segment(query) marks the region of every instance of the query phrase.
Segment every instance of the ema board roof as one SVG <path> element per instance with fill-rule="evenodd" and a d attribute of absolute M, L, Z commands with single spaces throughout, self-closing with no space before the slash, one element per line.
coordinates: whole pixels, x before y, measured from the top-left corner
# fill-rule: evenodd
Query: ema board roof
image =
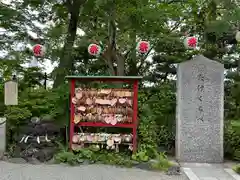
<path fill-rule="evenodd" d="M 71 76 L 67 76 L 64 78 L 69 79 L 114 79 L 112 80 L 116 79 L 120 79 L 133 80 L 139 80 L 143 78 L 142 76 L 81 76 L 73 75 Z"/>

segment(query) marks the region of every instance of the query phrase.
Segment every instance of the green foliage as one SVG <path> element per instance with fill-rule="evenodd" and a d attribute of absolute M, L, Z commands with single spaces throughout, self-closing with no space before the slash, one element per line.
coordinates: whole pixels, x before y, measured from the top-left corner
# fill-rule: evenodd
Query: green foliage
<path fill-rule="evenodd" d="M 239 136 L 240 134 L 240 119 L 236 120 L 232 120 L 231 122 L 232 128 Z"/>
<path fill-rule="evenodd" d="M 238 119 L 240 116 L 240 103 L 239 105 L 240 99 L 240 81 L 239 81 L 240 76 L 235 73 L 229 73 L 228 78 L 235 80 L 234 82 L 228 81 L 229 82 L 225 82 L 225 115 L 226 113 L 225 117 L 228 119 Z"/>
<path fill-rule="evenodd" d="M 163 88 L 164 85 L 159 89 L 168 91 L 162 91 L 159 94 L 151 92 L 157 89 L 157 88 L 149 92 L 143 92 L 139 94 L 139 104 L 140 120 L 138 132 L 139 136 L 139 143 L 138 152 L 132 155 L 132 159 L 139 162 L 147 162 L 151 159 L 155 159 L 156 161 L 150 164 L 152 168 L 158 170 L 167 170 L 171 165 L 168 160 L 166 156 L 163 152 L 158 153 L 157 150 L 159 145 L 166 145 L 170 142 L 175 138 L 172 136 L 168 136 L 172 130 L 167 130 L 164 125 L 160 126 L 161 122 L 157 121 L 159 117 L 163 117 L 163 114 L 167 115 L 170 112 L 166 109 L 169 107 L 165 105 L 170 103 L 172 103 L 166 100 L 170 100 L 171 96 L 164 96 L 164 93 L 172 94 L 167 87 Z M 163 99 L 167 101 L 160 101 Z M 160 134 L 159 132 L 160 129 Z"/>
<path fill-rule="evenodd" d="M 50 115 L 53 119 L 57 119 L 59 123 L 61 122 L 59 118 L 63 118 L 67 111 L 66 112 L 66 107 L 68 104 L 68 95 L 67 91 L 65 87 L 63 87 L 56 90 L 35 89 L 26 89 L 25 91 L 21 92 L 19 99 L 19 104 L 16 108 L 22 109 L 26 109 L 30 111 L 32 116 L 41 117 L 42 117 L 46 115 Z"/>
<path fill-rule="evenodd" d="M 106 151 L 102 151 L 104 152 L 96 153 L 95 156 L 94 161 L 104 163 L 102 164 L 118 165 L 128 167 L 132 167 L 133 165 L 133 163 L 130 158 L 123 154 L 114 153 L 110 153 Z"/>
<path fill-rule="evenodd" d="M 143 105 L 141 109 L 140 121 L 138 130 L 139 138 L 139 151 L 143 152 L 147 154 L 147 156 L 151 157 L 153 154 L 153 149 L 154 151 L 157 147 L 157 126 L 155 120 L 154 115 L 147 104 L 145 105 Z"/>
<path fill-rule="evenodd" d="M 153 150 L 153 155 L 151 156 L 155 158 L 150 162 L 150 167 L 155 170 L 166 171 L 167 171 L 172 165 L 165 154 L 165 152 L 161 152 L 159 153 L 155 150 Z M 139 163 L 144 162 L 148 162 L 149 164 L 150 157 L 148 155 L 147 151 L 138 151 L 138 152 L 132 155 L 132 159 L 139 162 Z"/>
<path fill-rule="evenodd" d="M 84 161 L 88 161 L 90 163 L 96 163 L 94 162 L 105 164 L 116 165 L 120 165 L 128 167 L 131 167 L 133 163 L 128 157 L 123 154 L 115 153 L 108 152 L 103 150 L 101 151 L 95 151 L 90 147 L 91 148 L 86 148 L 78 150 L 79 151 L 69 152 L 65 150 L 67 149 L 62 150 L 58 153 L 55 155 L 54 159 L 55 159 L 57 163 L 66 163 L 71 165 L 75 165 L 83 163 Z"/>
<path fill-rule="evenodd" d="M 73 52 L 72 63 L 66 57 L 61 63 L 61 69 L 71 68 L 70 72 L 74 72 L 86 75 L 97 75 L 110 74 L 109 67 L 113 66 L 114 72 L 117 68 L 116 64 L 117 57 L 124 57 L 120 64 L 124 64 L 124 71 L 126 75 L 144 75 L 146 81 L 154 82 L 153 87 L 143 88 L 139 95 L 139 152 L 135 154 L 134 159 L 144 161 L 156 156 L 154 152 L 159 146 L 170 152 L 174 147 L 175 125 L 175 108 L 176 104 L 174 80 L 169 80 L 169 77 L 176 75 L 176 64 L 189 59 L 199 51 L 185 50 L 182 39 L 186 30 L 191 35 L 196 33 L 199 37 L 199 45 L 202 53 L 209 57 L 224 63 L 228 80 L 225 84 L 225 115 L 227 120 L 240 118 L 240 80 L 239 73 L 234 70 L 240 68 L 238 55 L 240 50 L 240 46 L 234 44 L 235 30 L 238 25 L 239 13 L 239 5 L 233 1 L 219 0 L 219 5 L 214 1 L 208 1 L 204 2 L 191 0 L 184 2 L 171 3 L 143 0 L 115 1 L 115 4 L 106 0 L 89 0 L 84 5 L 79 16 L 79 23 L 73 20 L 73 24 L 77 24 L 76 28 L 81 29 L 86 33 L 82 35 L 70 36 L 72 28 L 68 28 L 69 20 L 68 16 L 76 7 L 69 8 L 68 4 L 55 1 L 24 0 L 26 1 L 14 1 L 9 5 L 2 3 L 0 7 L 1 27 L 5 29 L 0 34 L 0 51 L 5 51 L 9 54 L 0 57 L 0 73 L 4 80 L 11 78 L 13 72 L 18 71 L 19 89 L 19 105 L 15 107 L 5 107 L 3 103 L 3 85 L 0 83 L 0 115 L 8 117 L 8 127 L 17 132 L 18 126 L 25 123 L 33 116 L 38 116 L 42 117 L 49 116 L 61 126 L 67 124 L 68 108 L 68 88 L 63 86 L 55 90 L 43 90 L 40 82 L 44 79 L 42 69 L 23 68 L 23 64 L 32 59 L 32 54 L 27 48 L 19 51 L 18 43 L 24 46 L 42 43 L 40 39 L 34 39 L 31 34 L 35 33 L 44 40 L 44 44 L 48 47 L 45 58 L 38 58 L 39 62 L 48 59 L 58 62 L 60 57 L 66 53 L 62 46 L 66 37 L 71 37 L 69 43 L 75 46 L 69 47 L 68 52 Z M 239 160 L 239 144 L 238 121 L 225 128 L 225 150 L 227 155 Z M 108 53 L 113 57 L 108 60 L 104 57 L 95 58 L 90 56 L 87 51 L 87 45 L 93 40 L 102 43 L 106 51 L 108 45 L 117 42 L 117 54 L 116 58 L 113 52 Z M 135 52 L 136 43 L 139 39 L 148 40 L 155 52 L 152 61 L 146 61 L 147 55 L 143 56 Z M 108 24 L 115 25 L 116 37 L 110 28 Z M 38 24 L 46 24 L 44 28 Z M 72 154 L 66 153 L 71 159 Z M 60 79 L 61 83 L 64 84 L 64 80 Z M 49 22 L 55 23 L 48 26 Z M 66 161 L 76 161 L 67 159 Z"/>
<path fill-rule="evenodd" d="M 175 144 L 174 145 L 175 141 L 175 133 L 174 129 L 170 129 L 164 125 L 163 125 L 158 128 L 159 133 L 158 136 L 159 146 L 162 147 L 163 147 L 168 150 L 172 150 L 173 149 Z"/>
<path fill-rule="evenodd" d="M 8 106 L 5 112 L 5 115 L 8 121 L 8 127 L 13 130 L 17 130 L 16 129 L 19 125 L 24 124 L 25 121 L 29 119 L 32 115 L 31 111 L 26 107 L 10 106 Z"/>
<path fill-rule="evenodd" d="M 235 150 L 235 151 L 233 155 L 234 156 L 233 159 L 239 161 L 240 161 L 240 149 L 239 149 Z"/>
<path fill-rule="evenodd" d="M 6 106 L 4 113 L 7 120 L 8 134 L 7 132 L 9 147 L 12 142 L 12 137 L 19 132 L 19 127 L 26 124 L 30 121 L 31 117 L 38 117 L 51 120 L 55 120 L 56 126 L 63 127 L 68 124 L 67 116 L 68 114 L 68 94 L 65 86 L 55 90 L 35 89 L 29 88 L 19 93 L 19 102 L 18 106 Z"/>
<path fill-rule="evenodd" d="M 18 70 L 18 73 L 23 73 L 23 78 L 18 80 L 19 86 L 20 91 L 23 91 L 29 88 L 29 87 L 33 88 L 37 86 L 38 87 L 43 88 L 43 84 L 40 82 L 45 80 L 44 73 L 42 73 L 40 68 L 34 67 L 31 68 Z"/>
<path fill-rule="evenodd" d="M 233 166 L 233 170 L 237 173 L 240 174 L 240 164 L 236 165 L 234 168 Z"/>
<path fill-rule="evenodd" d="M 234 127 L 234 123 L 230 122 L 230 124 L 226 125 L 225 129 L 224 142 L 224 147 L 225 153 L 227 157 L 232 158 L 236 160 L 240 161 L 240 139 L 239 126 L 236 130 Z"/>
<path fill-rule="evenodd" d="M 174 92 L 175 90 L 171 83 L 162 83 L 157 86 L 152 88 L 149 88 L 139 94 L 139 109 L 140 119 L 139 130 L 140 144 L 145 144 L 141 146 L 151 146 L 152 149 L 156 149 L 156 147 L 164 147 L 165 150 L 169 151 L 174 148 L 175 122 L 175 107 L 176 105 L 175 94 Z M 154 154 L 151 152 L 150 150 L 150 154 Z"/>
<path fill-rule="evenodd" d="M 67 148 L 62 145 L 61 146 L 61 150 L 54 157 L 56 163 L 66 163 L 70 165 L 77 165 L 82 163 L 86 161 L 89 163 L 99 163 L 113 165 L 118 165 L 127 167 L 131 167 L 139 163 L 149 163 L 148 161 L 150 160 L 146 152 L 139 152 L 135 154 L 132 155 L 132 159 L 131 159 L 125 154 L 109 152 L 105 150 L 95 151 L 91 146 L 88 148 L 84 148 L 77 151 L 71 152 L 67 151 Z M 164 153 L 160 153 L 154 152 L 156 158 L 154 162 L 150 163 L 150 167 L 155 170 L 166 171 L 167 169 L 173 165 L 168 161 L 167 157 Z M 138 163 L 135 162 L 138 161 Z"/>
<path fill-rule="evenodd" d="M 58 88 L 59 89 L 52 90 L 52 103 L 53 105 L 49 114 L 57 121 L 59 125 L 66 125 L 68 124 L 69 108 L 69 87 L 66 85 L 64 85 Z"/>
<path fill-rule="evenodd" d="M 73 154 L 75 153 L 71 152 L 65 151 L 66 152 L 62 152 L 55 155 L 55 159 L 57 163 L 58 162 L 67 163 L 71 165 L 75 165 L 76 162 L 77 164 L 77 157 Z"/>
<path fill-rule="evenodd" d="M 151 163 L 151 167 L 156 170 L 166 171 L 171 167 L 173 166 L 172 163 L 170 163 L 165 154 L 165 153 L 162 152 L 158 154 L 157 155 L 156 161 Z"/>
<path fill-rule="evenodd" d="M 136 161 L 142 162 L 146 162 L 150 160 L 149 159 L 148 152 L 145 150 L 141 150 L 143 151 L 140 151 L 132 155 L 132 159 Z"/>

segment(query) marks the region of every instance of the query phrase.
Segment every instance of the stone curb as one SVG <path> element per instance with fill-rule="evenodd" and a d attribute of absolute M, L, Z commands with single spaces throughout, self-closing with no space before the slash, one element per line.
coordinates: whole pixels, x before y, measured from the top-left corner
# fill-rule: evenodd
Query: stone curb
<path fill-rule="evenodd" d="M 224 171 L 231 175 L 231 177 L 235 179 L 236 180 L 240 180 L 240 175 L 239 175 L 231 169 L 229 168 L 223 169 L 226 170 Z"/>

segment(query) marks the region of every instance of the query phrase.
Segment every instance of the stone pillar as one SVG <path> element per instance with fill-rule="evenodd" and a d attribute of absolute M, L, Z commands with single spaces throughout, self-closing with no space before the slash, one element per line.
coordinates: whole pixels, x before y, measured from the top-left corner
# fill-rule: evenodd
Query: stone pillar
<path fill-rule="evenodd" d="M 0 157 L 1 157 L 3 156 L 5 151 L 6 151 L 6 118 L 4 117 L 0 117 Z"/>
<path fill-rule="evenodd" d="M 223 161 L 223 132 L 224 124 L 223 120 L 224 108 L 224 67 L 221 63 L 207 59 L 206 57 L 199 55 L 188 61 L 179 64 L 177 72 L 177 87 L 176 132 L 176 157 L 181 162 L 213 163 L 219 163 Z"/>

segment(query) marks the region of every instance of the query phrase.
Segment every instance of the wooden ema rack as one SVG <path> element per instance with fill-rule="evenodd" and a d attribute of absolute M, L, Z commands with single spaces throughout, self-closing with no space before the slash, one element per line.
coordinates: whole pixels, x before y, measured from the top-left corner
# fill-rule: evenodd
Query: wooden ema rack
<path fill-rule="evenodd" d="M 138 121 L 137 117 L 138 109 L 138 82 L 143 78 L 139 76 L 66 76 L 66 79 L 68 79 L 70 86 L 70 105 L 70 127 L 69 146 L 72 151 L 73 138 L 75 131 L 74 133 L 74 128 L 76 125 L 74 122 L 75 112 L 75 106 L 72 100 L 74 98 L 75 94 L 76 83 L 77 81 L 84 82 L 99 82 L 114 83 L 118 82 L 127 83 L 133 85 L 131 90 L 133 94 L 132 99 L 132 119 L 131 123 L 119 123 L 119 122 L 114 125 L 103 122 L 86 122 L 80 121 L 77 125 L 78 126 L 99 127 L 110 127 L 127 128 L 132 129 L 132 151 L 136 153 L 137 147 L 137 131 Z"/>

